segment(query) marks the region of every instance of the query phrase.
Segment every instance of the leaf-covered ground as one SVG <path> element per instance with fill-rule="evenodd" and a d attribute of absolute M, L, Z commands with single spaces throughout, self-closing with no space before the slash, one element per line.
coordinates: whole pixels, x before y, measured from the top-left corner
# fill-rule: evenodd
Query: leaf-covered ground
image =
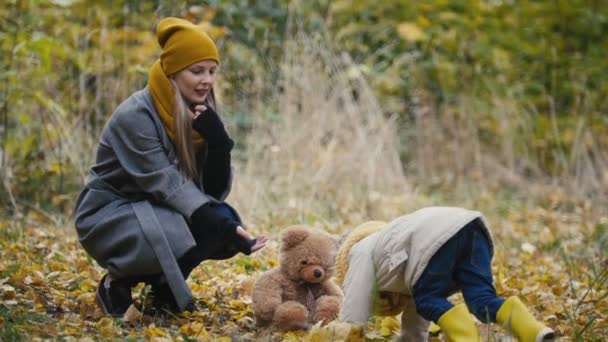
<path fill-rule="evenodd" d="M 272 333 L 255 327 L 250 296 L 254 281 L 263 271 L 278 265 L 276 231 L 267 233 L 272 239 L 267 248 L 253 257 L 239 256 L 226 261 L 207 261 L 197 268 L 189 279 L 189 283 L 202 311 L 194 314 L 166 317 L 131 314 L 127 321 L 102 316 L 95 303 L 95 289 L 103 271 L 81 249 L 69 224 L 59 227 L 34 214 L 16 221 L 10 220 L 0 221 L 0 340 L 5 341 L 68 337 L 87 340 L 113 339 L 142 340 L 208 340 L 231 341 L 267 340 L 310 341 L 344 340 L 349 333 L 349 327 L 334 322 L 327 327 L 314 327 L 311 331 L 286 334 Z M 555 328 L 563 340 L 603 340 L 608 338 L 608 260 L 606 251 L 608 218 L 591 212 L 587 205 L 571 208 L 556 207 L 551 210 L 539 208 L 522 211 L 497 212 L 490 217 L 496 241 L 494 267 L 497 291 L 504 296 L 519 295 L 531 306 L 533 313 Z M 366 340 L 380 341 L 393 339 L 399 332 L 399 320 L 394 318 L 372 319 Z M 480 326 L 483 335 L 501 338 L 505 336 L 498 326 Z M 141 285 L 134 292 L 138 301 L 143 299 L 145 290 Z M 357 331 L 350 331 L 350 338 L 356 341 Z M 432 338 L 440 341 L 441 333 Z M 461 297 L 455 296 L 453 301 L 460 301 Z"/>

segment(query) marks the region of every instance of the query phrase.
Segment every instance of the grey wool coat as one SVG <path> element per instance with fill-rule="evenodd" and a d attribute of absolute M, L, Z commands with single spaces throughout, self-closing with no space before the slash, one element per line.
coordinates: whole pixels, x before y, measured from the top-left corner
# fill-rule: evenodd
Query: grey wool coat
<path fill-rule="evenodd" d="M 114 277 L 119 278 L 163 273 L 181 310 L 193 299 L 176 260 L 196 245 L 188 226 L 187 221 L 195 209 L 210 201 L 223 201 L 230 190 L 231 180 L 220 199 L 206 195 L 201 187 L 202 178 L 195 181 L 184 178 L 177 167 L 176 154 L 173 144 L 169 139 L 157 113 L 149 91 L 147 87 L 130 96 L 115 110 L 102 131 L 95 164 L 91 169 L 90 175 L 77 200 L 75 211 L 75 224 L 80 243 L 91 256 Z"/>

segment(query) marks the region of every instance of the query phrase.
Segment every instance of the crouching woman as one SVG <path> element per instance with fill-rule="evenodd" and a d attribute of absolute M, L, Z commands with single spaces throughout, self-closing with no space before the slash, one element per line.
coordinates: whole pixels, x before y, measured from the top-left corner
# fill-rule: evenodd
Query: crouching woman
<path fill-rule="evenodd" d="M 152 286 L 155 307 L 175 311 L 196 310 L 195 302 L 185 280 L 196 266 L 206 259 L 227 259 L 240 252 L 249 254 L 265 247 L 266 237 L 255 238 L 244 229 L 236 211 L 224 201 L 229 192 L 232 180 L 231 151 L 233 144 L 218 114 L 213 88 L 220 60 L 216 45 L 200 28 L 183 19 L 165 18 L 157 26 L 156 33 L 162 52 L 159 59 L 150 69 L 147 86 L 128 97 L 113 113 L 102 131 L 95 164 L 76 204 L 75 225 L 81 245 L 107 272 L 100 281 L 97 291 L 97 301 L 104 314 L 121 316 L 132 303 L 131 287 L 142 281 Z"/>

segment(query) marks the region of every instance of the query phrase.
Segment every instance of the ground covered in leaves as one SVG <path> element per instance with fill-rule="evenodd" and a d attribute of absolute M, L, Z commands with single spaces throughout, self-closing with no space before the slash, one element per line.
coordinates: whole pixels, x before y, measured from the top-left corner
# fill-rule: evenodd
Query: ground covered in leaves
<path fill-rule="evenodd" d="M 230 260 L 205 262 L 192 273 L 189 283 L 202 311 L 197 313 L 166 317 L 142 315 L 137 311 L 125 320 L 104 317 L 95 305 L 95 288 L 104 271 L 81 250 L 71 226 L 54 224 L 37 215 L 30 214 L 23 218 L 0 221 L 0 341 L 7 341 L 68 337 L 80 340 L 191 340 L 246 341 L 262 340 L 313 341 L 344 340 L 391 341 L 399 332 L 399 318 L 373 318 L 366 334 L 339 323 L 332 323 L 326 327 L 315 326 L 311 331 L 285 334 L 273 333 L 255 327 L 250 296 L 255 279 L 264 271 L 278 265 L 277 231 L 268 232 L 271 241 L 265 250 L 251 257 L 240 255 Z M 570 208 L 556 207 L 549 209 L 539 207 L 526 210 L 504 210 L 488 215 L 495 235 L 494 271 L 497 291 L 504 296 L 520 295 L 535 314 L 556 330 L 563 340 L 605 340 L 608 336 L 608 251 L 608 217 L 592 213 L 588 204 Z M 500 339 L 505 336 L 499 327 L 480 325 L 481 334 Z M 135 291 L 137 301 L 142 301 L 147 293 L 141 284 Z M 442 340 L 439 332 L 432 339 Z M 454 296 L 454 302 L 461 301 L 460 297 Z"/>

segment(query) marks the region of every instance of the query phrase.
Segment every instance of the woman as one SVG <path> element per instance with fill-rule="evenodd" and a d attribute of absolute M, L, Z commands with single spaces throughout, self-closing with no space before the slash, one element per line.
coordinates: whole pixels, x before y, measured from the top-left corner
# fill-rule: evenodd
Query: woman
<path fill-rule="evenodd" d="M 147 87 L 131 95 L 116 109 L 103 129 L 98 147 L 96 164 L 91 168 L 90 176 L 78 198 L 75 213 L 75 224 L 81 245 L 100 265 L 108 270 L 101 280 L 97 292 L 97 301 L 104 314 L 121 316 L 133 302 L 130 288 L 140 282 L 151 283 L 156 306 L 179 311 L 196 309 L 190 290 L 185 281 L 194 267 L 204 260 L 230 258 L 240 251 L 248 255 L 263 248 L 268 240 L 264 237 L 255 239 L 243 228 L 237 212 L 224 201 L 230 189 L 232 179 L 230 154 L 233 144 L 216 112 L 216 103 L 213 90 L 219 63 L 219 54 L 213 41 L 198 27 L 183 19 L 167 18 L 159 22 L 156 33 L 162 52 L 160 58 L 151 68 Z"/>

